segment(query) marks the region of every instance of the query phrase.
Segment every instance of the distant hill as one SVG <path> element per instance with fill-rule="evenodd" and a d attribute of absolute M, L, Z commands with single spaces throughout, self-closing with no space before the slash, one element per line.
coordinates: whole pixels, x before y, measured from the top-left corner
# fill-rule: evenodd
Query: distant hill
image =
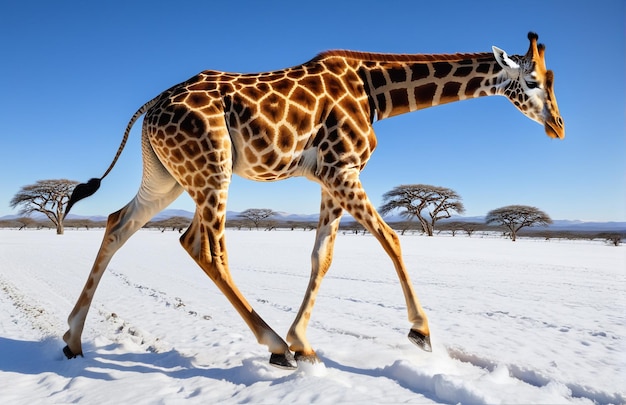
<path fill-rule="evenodd" d="M 546 227 L 537 227 L 531 228 L 536 230 L 545 229 L 555 231 L 572 231 L 595 232 L 626 232 L 626 222 L 593 222 L 577 220 L 554 220 L 553 224 Z M 287 222 L 287 221 L 300 222 L 315 222 L 319 219 L 319 214 L 295 214 L 284 212 L 277 212 L 273 217 L 274 220 Z M 193 216 L 193 212 L 177 209 L 167 209 L 154 216 L 152 221 L 158 221 L 178 216 L 191 219 Z M 73 219 L 77 220 L 84 219 L 90 220 L 95 222 L 106 221 L 107 217 L 101 215 L 85 216 L 69 214 L 67 219 Z M 484 216 L 467 217 L 459 216 L 455 216 L 450 219 L 445 221 L 455 221 L 484 223 Z M 400 215 L 390 215 L 383 218 L 388 222 L 399 222 L 405 220 Z M 227 211 L 226 219 L 237 219 L 241 212 Z M 21 217 L 18 215 L 7 215 L 0 217 L 0 220 L 11 220 Z M 36 220 L 44 220 L 47 218 L 42 214 L 35 214 L 30 217 Z M 341 222 L 350 222 L 355 220 L 349 215 L 345 214 Z"/>

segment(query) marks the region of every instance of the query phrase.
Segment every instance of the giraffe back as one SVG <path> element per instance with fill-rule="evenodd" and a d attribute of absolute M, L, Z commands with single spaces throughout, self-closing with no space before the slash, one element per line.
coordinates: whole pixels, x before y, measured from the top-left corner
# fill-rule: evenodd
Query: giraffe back
<path fill-rule="evenodd" d="M 312 177 L 324 161 L 333 162 L 344 161 L 362 166 L 367 161 L 376 144 L 371 127 L 371 107 L 356 65 L 341 57 L 327 57 L 286 69 L 256 74 L 241 74 L 207 70 L 163 93 L 160 100 L 148 111 L 144 120 L 149 137 L 158 155 L 175 164 L 190 156 L 196 156 L 196 167 L 188 167 L 193 170 L 211 156 L 200 156 L 200 150 L 215 153 L 228 148 L 227 154 L 232 152 L 233 171 L 245 178 L 264 181 L 278 180 L 297 175 Z M 338 131 L 351 133 L 349 141 L 338 136 Z M 224 144 L 226 133 L 230 139 Z"/>

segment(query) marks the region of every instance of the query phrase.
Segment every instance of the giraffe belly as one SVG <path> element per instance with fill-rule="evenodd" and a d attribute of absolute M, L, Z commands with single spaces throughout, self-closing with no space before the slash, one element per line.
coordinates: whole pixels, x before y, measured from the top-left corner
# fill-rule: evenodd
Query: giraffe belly
<path fill-rule="evenodd" d="M 246 151 L 245 148 L 243 152 L 238 152 L 234 153 L 235 158 L 233 166 L 233 172 L 238 175 L 244 178 L 257 181 L 276 181 L 292 177 L 301 176 L 307 176 L 314 171 L 316 159 L 316 152 L 313 148 L 302 152 L 291 151 L 286 153 L 273 149 L 265 150 L 263 155 L 251 155 L 251 151 Z"/>

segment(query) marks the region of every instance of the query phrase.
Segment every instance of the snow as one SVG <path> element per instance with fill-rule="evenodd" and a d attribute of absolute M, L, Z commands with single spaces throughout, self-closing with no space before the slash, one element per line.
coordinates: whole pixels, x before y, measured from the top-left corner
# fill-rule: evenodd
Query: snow
<path fill-rule="evenodd" d="M 68 230 L 60 237 L 52 231 L 0 230 L 0 403 L 20 404 L 45 403 L 153 404 L 190 403 L 393 403 L 494 404 L 503 403 L 626 404 L 626 324 L 625 320 L 626 246 L 613 247 L 600 242 L 523 239 L 515 241 L 491 237 L 401 235 L 405 260 L 420 300 L 430 318 L 433 353 L 422 352 L 407 340 L 409 326 L 399 283 L 391 262 L 371 235 L 339 234 L 333 264 L 322 285 L 307 334 L 324 364 L 302 364 L 295 372 L 270 367 L 267 349 L 259 344 L 224 297 L 178 244 L 179 233 L 141 230 L 116 254 L 98 289 L 83 335 L 84 357 L 67 361 L 61 352 L 66 319 L 84 283 L 100 243 L 103 230 Z M 308 281 L 314 231 L 245 231 L 227 230 L 229 259 L 234 279 L 255 308 L 280 335 L 285 335 L 296 313 Z"/>

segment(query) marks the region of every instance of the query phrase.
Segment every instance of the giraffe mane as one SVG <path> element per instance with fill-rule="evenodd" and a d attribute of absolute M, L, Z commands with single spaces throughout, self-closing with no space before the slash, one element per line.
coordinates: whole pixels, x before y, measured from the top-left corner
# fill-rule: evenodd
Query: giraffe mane
<path fill-rule="evenodd" d="M 432 54 L 404 54 L 386 53 L 366 52 L 346 50 L 328 50 L 317 55 L 313 60 L 321 60 L 332 57 L 339 57 L 376 62 L 425 62 L 458 61 L 468 59 L 480 59 L 493 57 L 493 54 L 489 52 L 477 53 Z"/>

